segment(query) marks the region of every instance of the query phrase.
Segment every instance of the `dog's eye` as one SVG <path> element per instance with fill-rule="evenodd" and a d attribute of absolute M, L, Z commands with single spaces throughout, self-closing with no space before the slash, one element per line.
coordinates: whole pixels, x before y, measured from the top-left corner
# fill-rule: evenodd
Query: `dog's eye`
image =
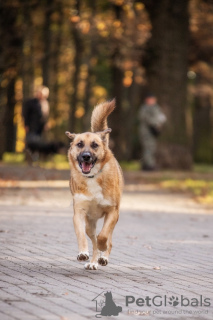
<path fill-rule="evenodd" d="M 92 142 L 91 147 L 94 149 L 98 147 L 98 144 L 94 142 Z"/>
<path fill-rule="evenodd" d="M 83 148 L 84 146 L 83 142 L 79 142 L 78 144 L 77 142 L 77 146 L 80 148 Z"/>

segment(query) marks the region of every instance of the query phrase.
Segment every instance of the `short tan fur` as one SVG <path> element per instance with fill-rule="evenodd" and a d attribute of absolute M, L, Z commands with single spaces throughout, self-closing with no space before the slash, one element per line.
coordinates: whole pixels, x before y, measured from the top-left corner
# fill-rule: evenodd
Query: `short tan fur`
<path fill-rule="evenodd" d="M 90 262 L 85 264 L 85 269 L 94 270 L 98 269 L 98 264 L 104 266 L 108 264 L 109 257 L 112 246 L 112 234 L 119 217 L 120 202 L 123 186 L 123 178 L 121 169 L 118 163 L 108 145 L 109 134 L 112 130 L 107 127 L 107 118 L 115 107 L 115 99 L 98 105 L 94 108 L 91 119 L 91 132 L 77 134 L 66 132 L 67 136 L 71 139 L 70 147 L 68 151 L 68 157 L 71 169 L 70 188 L 73 196 L 74 214 L 73 221 L 78 242 L 79 252 L 77 258 L 80 262 L 89 260 L 88 244 L 86 234 L 91 239 L 93 246 L 93 254 Z M 104 218 L 103 228 L 97 236 L 96 234 L 96 225 L 99 218 Z"/>

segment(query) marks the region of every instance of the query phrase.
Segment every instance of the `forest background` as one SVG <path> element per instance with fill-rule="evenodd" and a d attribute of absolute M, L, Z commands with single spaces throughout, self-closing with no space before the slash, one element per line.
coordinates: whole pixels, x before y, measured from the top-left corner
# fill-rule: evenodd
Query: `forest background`
<path fill-rule="evenodd" d="M 87 131 L 90 127 L 90 117 L 93 107 L 104 100 L 116 97 L 117 107 L 109 119 L 112 130 L 112 148 L 118 160 L 141 159 L 141 148 L 138 136 L 138 111 L 147 92 L 153 92 L 157 97 L 160 105 L 167 116 L 168 120 L 160 138 L 158 160 L 162 168 L 190 169 L 193 162 L 213 164 L 213 2 L 209 0 L 155 0 L 134 1 L 130 0 L 77 0 L 0 0 L 0 6 L 0 142 L 0 159 L 8 152 L 23 152 L 25 144 L 25 133 L 22 115 L 22 105 L 24 100 L 33 96 L 35 88 L 42 84 L 49 87 L 50 91 L 49 101 L 50 109 L 49 130 L 46 134 L 46 139 L 68 143 L 64 132 L 68 130 L 75 132 Z"/>

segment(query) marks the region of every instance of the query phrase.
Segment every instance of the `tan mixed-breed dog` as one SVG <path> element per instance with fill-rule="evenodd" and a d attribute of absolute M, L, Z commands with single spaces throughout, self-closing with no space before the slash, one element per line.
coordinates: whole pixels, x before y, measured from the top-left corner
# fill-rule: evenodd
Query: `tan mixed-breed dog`
<path fill-rule="evenodd" d="M 107 127 L 107 118 L 115 107 L 115 100 L 97 105 L 93 111 L 91 121 L 91 132 L 77 134 L 66 132 L 66 135 L 71 139 L 70 148 L 68 152 L 68 157 L 71 169 L 71 175 L 70 186 L 73 197 L 74 211 L 74 226 L 78 242 L 79 252 L 77 258 L 80 262 L 89 260 L 88 244 L 86 234 L 91 239 L 93 246 L 93 255 L 91 261 L 85 264 L 85 269 L 92 270 L 96 270 L 99 264 L 105 267 L 108 263 L 109 256 L 112 246 L 112 234 L 119 217 L 119 209 L 123 183 L 123 179 L 122 172 L 118 163 L 108 146 L 109 134 L 112 130 Z M 104 217 L 104 221 L 102 229 L 98 235 L 96 235 L 96 228 L 97 220 Z"/>

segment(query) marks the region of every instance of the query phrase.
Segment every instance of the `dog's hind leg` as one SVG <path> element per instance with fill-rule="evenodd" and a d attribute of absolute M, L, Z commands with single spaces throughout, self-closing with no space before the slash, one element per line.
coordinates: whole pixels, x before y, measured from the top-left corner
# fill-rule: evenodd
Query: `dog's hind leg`
<path fill-rule="evenodd" d="M 91 239 L 93 247 L 93 255 L 91 261 L 85 264 L 85 269 L 90 270 L 97 270 L 98 266 L 98 263 L 97 263 L 99 255 L 99 251 L 97 245 L 96 227 L 97 220 L 89 219 L 87 216 L 86 218 L 86 232 L 90 239 Z"/>
<path fill-rule="evenodd" d="M 105 215 L 104 224 L 102 229 L 97 238 L 97 242 L 98 248 L 101 252 L 101 256 L 98 260 L 98 263 L 103 266 L 106 266 L 108 263 L 109 254 L 110 254 L 112 246 L 112 234 L 115 226 L 118 220 L 119 214 L 117 209 L 113 208 Z"/>
<path fill-rule="evenodd" d="M 89 259 L 88 243 L 86 238 L 85 229 L 85 220 L 86 214 L 85 210 L 80 209 L 77 207 L 76 206 L 74 211 L 75 211 L 73 219 L 74 227 L 78 242 L 79 252 L 78 257 L 77 255 L 77 260 L 81 261 L 85 261 Z"/>

